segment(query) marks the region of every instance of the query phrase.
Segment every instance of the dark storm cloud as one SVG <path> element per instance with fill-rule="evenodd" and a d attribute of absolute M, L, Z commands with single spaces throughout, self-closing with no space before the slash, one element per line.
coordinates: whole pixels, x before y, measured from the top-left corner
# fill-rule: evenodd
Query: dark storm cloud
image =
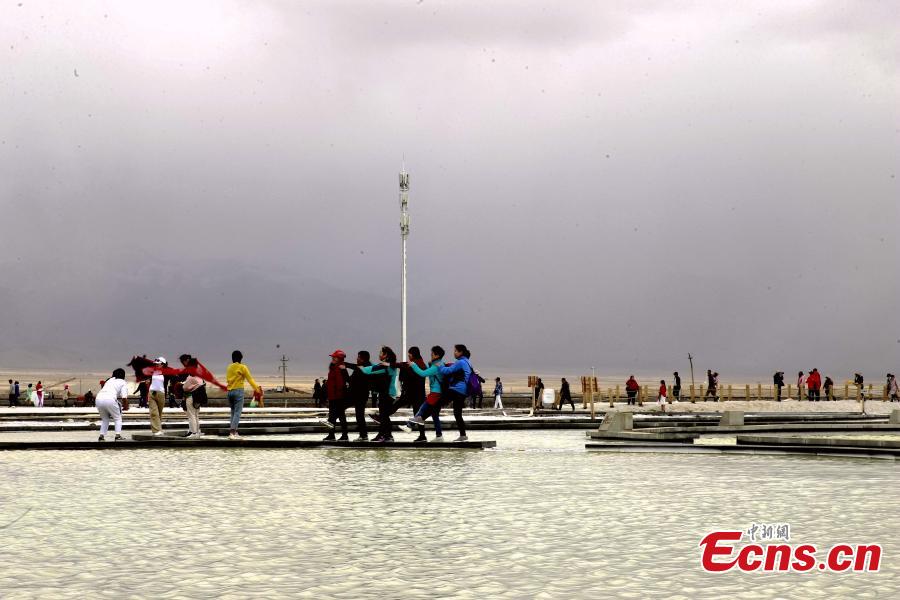
<path fill-rule="evenodd" d="M 602 4 L 426 2 L 206 3 L 2 5 L 0 44 L 0 211 L 0 296 L 4 309 L 0 366 L 105 365 L 132 351 L 173 354 L 184 349 L 225 359 L 234 345 L 270 360 L 278 343 L 301 364 L 318 364 L 326 349 L 398 343 L 398 238 L 397 171 L 404 156 L 411 174 L 410 339 L 421 346 L 467 342 L 485 368 L 668 372 L 683 365 L 688 350 L 721 372 L 748 375 L 819 366 L 841 377 L 858 368 L 880 375 L 900 361 L 897 261 L 897 160 L 900 153 L 894 11 L 891 4 L 759 3 L 743 8 L 705 2 Z"/>

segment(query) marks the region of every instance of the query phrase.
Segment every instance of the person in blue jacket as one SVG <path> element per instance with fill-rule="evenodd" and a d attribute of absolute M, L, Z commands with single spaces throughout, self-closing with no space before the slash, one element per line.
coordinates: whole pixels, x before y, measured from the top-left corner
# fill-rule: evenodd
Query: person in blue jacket
<path fill-rule="evenodd" d="M 468 441 L 462 412 L 464 407 L 467 394 L 467 382 L 472 372 L 472 367 L 469 361 L 471 355 L 466 346 L 462 344 L 455 344 L 454 349 L 454 356 L 457 361 L 447 366 L 442 366 L 437 370 L 443 379 L 442 394 L 442 404 L 452 404 L 459 435 L 454 441 L 459 442 Z"/>

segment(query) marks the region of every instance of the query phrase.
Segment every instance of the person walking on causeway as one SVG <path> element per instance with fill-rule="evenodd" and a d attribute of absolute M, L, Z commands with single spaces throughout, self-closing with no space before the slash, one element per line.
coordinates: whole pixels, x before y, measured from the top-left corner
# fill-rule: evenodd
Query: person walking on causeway
<path fill-rule="evenodd" d="M 575 406 L 571 396 L 570 387 L 568 381 L 564 378 L 562 378 L 561 384 L 559 404 L 557 407 L 557 411 L 561 410 L 562 406 L 567 402 L 571 405 L 573 413 L 575 410 Z"/>

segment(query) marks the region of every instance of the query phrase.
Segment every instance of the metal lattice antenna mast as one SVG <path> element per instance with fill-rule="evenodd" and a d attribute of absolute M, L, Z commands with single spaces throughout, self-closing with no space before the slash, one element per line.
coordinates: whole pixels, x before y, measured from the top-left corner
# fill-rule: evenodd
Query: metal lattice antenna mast
<path fill-rule="evenodd" d="M 407 347 L 407 240 L 410 229 L 410 221 L 408 208 L 409 175 L 405 169 L 405 160 L 399 176 L 400 191 L 399 195 L 400 207 L 400 224 L 402 248 L 401 281 L 401 348 L 398 356 L 406 357 Z"/>

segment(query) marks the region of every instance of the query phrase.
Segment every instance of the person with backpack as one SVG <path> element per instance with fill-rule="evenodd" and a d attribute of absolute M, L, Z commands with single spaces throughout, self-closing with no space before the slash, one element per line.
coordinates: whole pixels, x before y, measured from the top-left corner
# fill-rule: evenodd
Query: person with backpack
<path fill-rule="evenodd" d="M 439 367 L 438 371 L 446 383 L 442 387 L 442 404 L 452 404 L 456 424 L 459 434 L 455 442 L 468 442 L 463 417 L 463 411 L 466 397 L 475 389 L 475 385 L 479 381 L 474 377 L 472 367 L 469 361 L 471 355 L 467 348 L 464 344 L 455 344 L 454 349 L 455 362 L 449 365 Z"/>
<path fill-rule="evenodd" d="M 832 379 L 827 375 L 823 384 L 823 390 L 826 400 L 834 400 L 833 393 L 833 389 L 834 383 Z"/>

